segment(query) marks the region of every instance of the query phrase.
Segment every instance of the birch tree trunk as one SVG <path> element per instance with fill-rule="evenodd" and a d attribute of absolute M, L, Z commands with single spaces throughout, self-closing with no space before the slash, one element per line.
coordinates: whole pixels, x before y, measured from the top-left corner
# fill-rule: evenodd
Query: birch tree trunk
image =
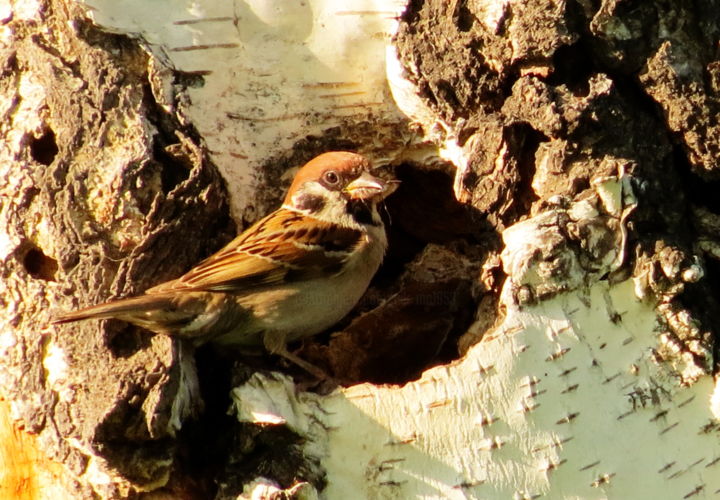
<path fill-rule="evenodd" d="M 220 2 L 20 0 L 0 5 L 0 222 L 0 498 L 328 498 L 688 498 L 720 492 L 715 354 L 718 319 L 718 208 L 714 191 L 720 147 L 720 22 L 718 1 L 668 2 L 523 0 L 290 2 L 263 0 Z M 190 346 L 113 321 L 50 326 L 52 313 L 132 294 L 178 275 L 276 206 L 296 167 L 322 151 L 354 149 L 393 169 L 403 184 L 386 204 L 391 250 L 361 305 L 335 329 L 301 346 L 300 354 L 344 383 L 329 394 L 308 388 L 303 376 L 268 356 L 256 358 Z"/>

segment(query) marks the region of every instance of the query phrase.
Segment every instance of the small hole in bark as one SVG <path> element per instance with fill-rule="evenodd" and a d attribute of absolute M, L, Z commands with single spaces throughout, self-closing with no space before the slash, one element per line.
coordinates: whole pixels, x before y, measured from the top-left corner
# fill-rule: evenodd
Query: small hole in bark
<path fill-rule="evenodd" d="M 52 163 L 59 150 L 55 139 L 55 135 L 52 129 L 47 128 L 41 137 L 37 138 L 32 138 L 29 145 L 31 157 L 39 163 L 48 166 Z"/>
<path fill-rule="evenodd" d="M 575 194 L 580 193 L 590 188 L 590 180 L 585 177 L 577 177 L 572 179 L 571 184 L 571 193 Z"/>
<path fill-rule="evenodd" d="M 553 55 L 553 63 L 554 71 L 548 79 L 548 83 L 558 86 L 564 84 L 576 97 L 584 97 L 588 95 L 590 90 L 589 81 L 591 75 L 596 71 L 592 59 L 592 51 L 582 41 L 571 45 L 562 46 L 557 49 Z"/>
<path fill-rule="evenodd" d="M 25 253 L 23 260 L 23 264 L 26 270 L 33 278 L 48 281 L 55 281 L 55 276 L 58 269 L 58 265 L 56 260 L 44 254 L 40 248 L 34 246 Z"/>
<path fill-rule="evenodd" d="M 467 32 L 471 30 L 475 22 L 475 16 L 464 4 L 458 8 L 457 20 L 456 24 L 459 30 L 463 32 Z"/>
<path fill-rule="evenodd" d="M 175 187 L 188 178 L 188 171 L 181 169 L 178 165 L 174 164 L 169 165 L 165 164 L 162 170 L 161 177 L 163 192 L 167 194 L 171 192 Z"/>
<path fill-rule="evenodd" d="M 162 188 L 164 193 L 169 193 L 177 186 L 183 182 L 189 177 L 192 166 L 191 162 L 178 145 L 171 145 L 163 147 L 158 139 L 154 146 L 154 154 L 156 159 L 160 162 L 161 168 L 161 178 Z"/>
<path fill-rule="evenodd" d="M 530 211 L 532 204 L 539 199 L 532 186 L 532 182 L 535 176 L 535 155 L 540 143 L 549 139 L 524 121 L 507 127 L 504 131 L 504 137 L 511 153 L 515 159 L 520 179 L 515 188 L 515 197 L 518 215 L 525 215 Z"/>

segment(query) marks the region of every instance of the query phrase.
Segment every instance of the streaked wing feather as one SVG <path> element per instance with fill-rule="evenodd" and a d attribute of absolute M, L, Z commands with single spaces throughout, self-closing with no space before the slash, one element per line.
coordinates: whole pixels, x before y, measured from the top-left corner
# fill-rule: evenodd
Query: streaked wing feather
<path fill-rule="evenodd" d="M 281 208 L 258 222 L 218 252 L 199 264 L 177 280 L 160 285 L 147 292 L 158 293 L 173 290 L 195 290 L 232 292 L 289 281 L 310 279 L 339 271 L 355 247 L 363 243 L 363 234 L 360 230 L 337 226 L 285 208 Z"/>

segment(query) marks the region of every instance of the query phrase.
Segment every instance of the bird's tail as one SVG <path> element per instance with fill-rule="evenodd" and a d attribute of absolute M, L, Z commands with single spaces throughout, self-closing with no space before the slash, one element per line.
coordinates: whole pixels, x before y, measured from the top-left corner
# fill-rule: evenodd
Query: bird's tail
<path fill-rule="evenodd" d="M 158 294 L 160 295 L 144 295 L 130 298 L 115 300 L 104 303 L 57 315 L 52 320 L 52 324 L 57 324 L 68 323 L 88 319 L 102 319 L 115 318 L 136 323 L 135 318 L 139 318 L 153 316 L 154 312 L 173 309 L 170 296 Z"/>
<path fill-rule="evenodd" d="M 246 314 L 235 301 L 227 300 L 227 294 L 203 292 L 194 293 L 188 292 L 181 293 L 152 293 L 124 299 L 116 300 L 58 315 L 51 320 L 53 324 L 68 323 L 88 319 L 106 319 L 113 318 L 128 322 L 154 332 L 191 339 L 198 344 L 203 343 L 236 327 Z"/>

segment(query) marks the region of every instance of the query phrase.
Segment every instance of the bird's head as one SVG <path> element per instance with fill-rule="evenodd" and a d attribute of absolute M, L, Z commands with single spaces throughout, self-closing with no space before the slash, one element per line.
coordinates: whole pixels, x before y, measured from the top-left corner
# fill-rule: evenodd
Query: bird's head
<path fill-rule="evenodd" d="M 315 217 L 333 222 L 339 222 L 349 214 L 359 224 L 369 223 L 376 224 L 380 222 L 376 212 L 376 204 L 395 190 L 396 182 L 382 179 L 371 174 L 371 165 L 368 159 L 361 155 L 349 152 L 329 152 L 317 156 L 306 164 L 297 172 L 284 201 L 284 205 L 309 214 Z"/>

